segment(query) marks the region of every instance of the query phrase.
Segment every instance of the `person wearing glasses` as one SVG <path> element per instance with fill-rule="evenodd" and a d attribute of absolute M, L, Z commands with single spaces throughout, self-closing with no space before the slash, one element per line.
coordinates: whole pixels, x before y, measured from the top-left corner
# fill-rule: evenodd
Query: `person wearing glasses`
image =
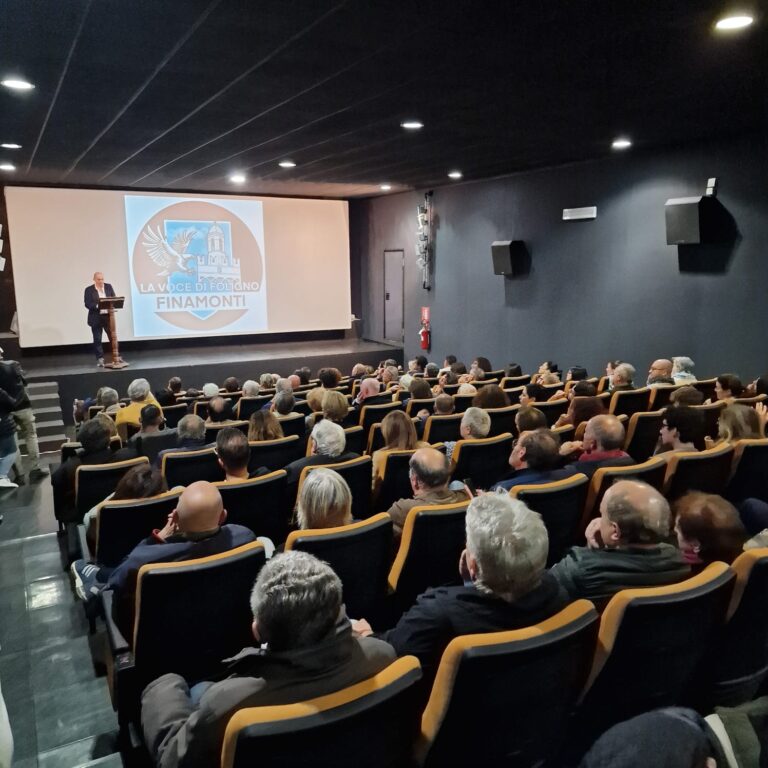
<path fill-rule="evenodd" d="M 695 442 L 701 439 L 704 426 L 702 415 L 690 406 L 669 407 L 665 410 L 660 431 L 660 444 L 655 454 L 667 460 L 676 452 L 695 452 L 699 450 L 696 446 Z"/>

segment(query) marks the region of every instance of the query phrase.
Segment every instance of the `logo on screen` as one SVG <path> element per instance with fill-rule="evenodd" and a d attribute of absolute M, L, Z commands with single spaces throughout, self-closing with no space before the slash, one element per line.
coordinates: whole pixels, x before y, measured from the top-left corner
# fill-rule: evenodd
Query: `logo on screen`
<path fill-rule="evenodd" d="M 203 331 L 224 328 L 241 318 L 253 306 L 253 296 L 261 291 L 263 279 L 263 260 L 259 245 L 251 231 L 236 214 L 211 202 L 194 200 L 176 203 L 159 210 L 143 224 L 134 244 L 132 257 L 133 275 L 140 294 L 152 299 L 152 308 L 157 316 L 181 329 Z"/>

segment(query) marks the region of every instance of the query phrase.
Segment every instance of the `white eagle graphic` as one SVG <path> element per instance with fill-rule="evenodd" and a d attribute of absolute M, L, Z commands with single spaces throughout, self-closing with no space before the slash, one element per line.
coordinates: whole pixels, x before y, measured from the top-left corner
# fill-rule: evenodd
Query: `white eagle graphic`
<path fill-rule="evenodd" d="M 156 233 L 149 224 L 143 234 L 143 244 L 152 261 L 161 269 L 157 276 L 166 276 L 173 272 L 180 272 L 186 274 L 194 274 L 194 267 L 188 266 L 190 261 L 194 264 L 194 257 L 186 256 L 186 250 L 189 244 L 196 234 L 196 230 L 192 228 L 178 232 L 174 238 L 171 246 L 158 225 Z"/>

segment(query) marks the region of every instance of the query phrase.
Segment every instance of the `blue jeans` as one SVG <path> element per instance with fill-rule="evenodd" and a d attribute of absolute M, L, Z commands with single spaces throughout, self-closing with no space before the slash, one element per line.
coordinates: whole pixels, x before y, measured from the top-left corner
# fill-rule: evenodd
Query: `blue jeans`
<path fill-rule="evenodd" d="M 0 477 L 7 477 L 9 472 L 15 461 L 17 450 L 16 435 L 13 433 L 4 437 L 0 437 Z"/>

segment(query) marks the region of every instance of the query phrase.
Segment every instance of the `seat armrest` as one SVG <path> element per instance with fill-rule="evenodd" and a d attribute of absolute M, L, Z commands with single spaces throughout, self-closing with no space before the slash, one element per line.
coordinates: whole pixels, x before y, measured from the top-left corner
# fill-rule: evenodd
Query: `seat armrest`
<path fill-rule="evenodd" d="M 107 634 L 110 650 L 113 656 L 123 653 L 130 653 L 131 649 L 130 645 L 123 635 L 116 623 L 113 617 L 114 592 L 111 590 L 102 590 L 101 596 L 104 612 Z"/>
<path fill-rule="evenodd" d="M 92 557 L 87 540 L 86 525 L 81 523 L 77 527 L 76 535 L 81 559 L 87 562 L 91 561 Z"/>

